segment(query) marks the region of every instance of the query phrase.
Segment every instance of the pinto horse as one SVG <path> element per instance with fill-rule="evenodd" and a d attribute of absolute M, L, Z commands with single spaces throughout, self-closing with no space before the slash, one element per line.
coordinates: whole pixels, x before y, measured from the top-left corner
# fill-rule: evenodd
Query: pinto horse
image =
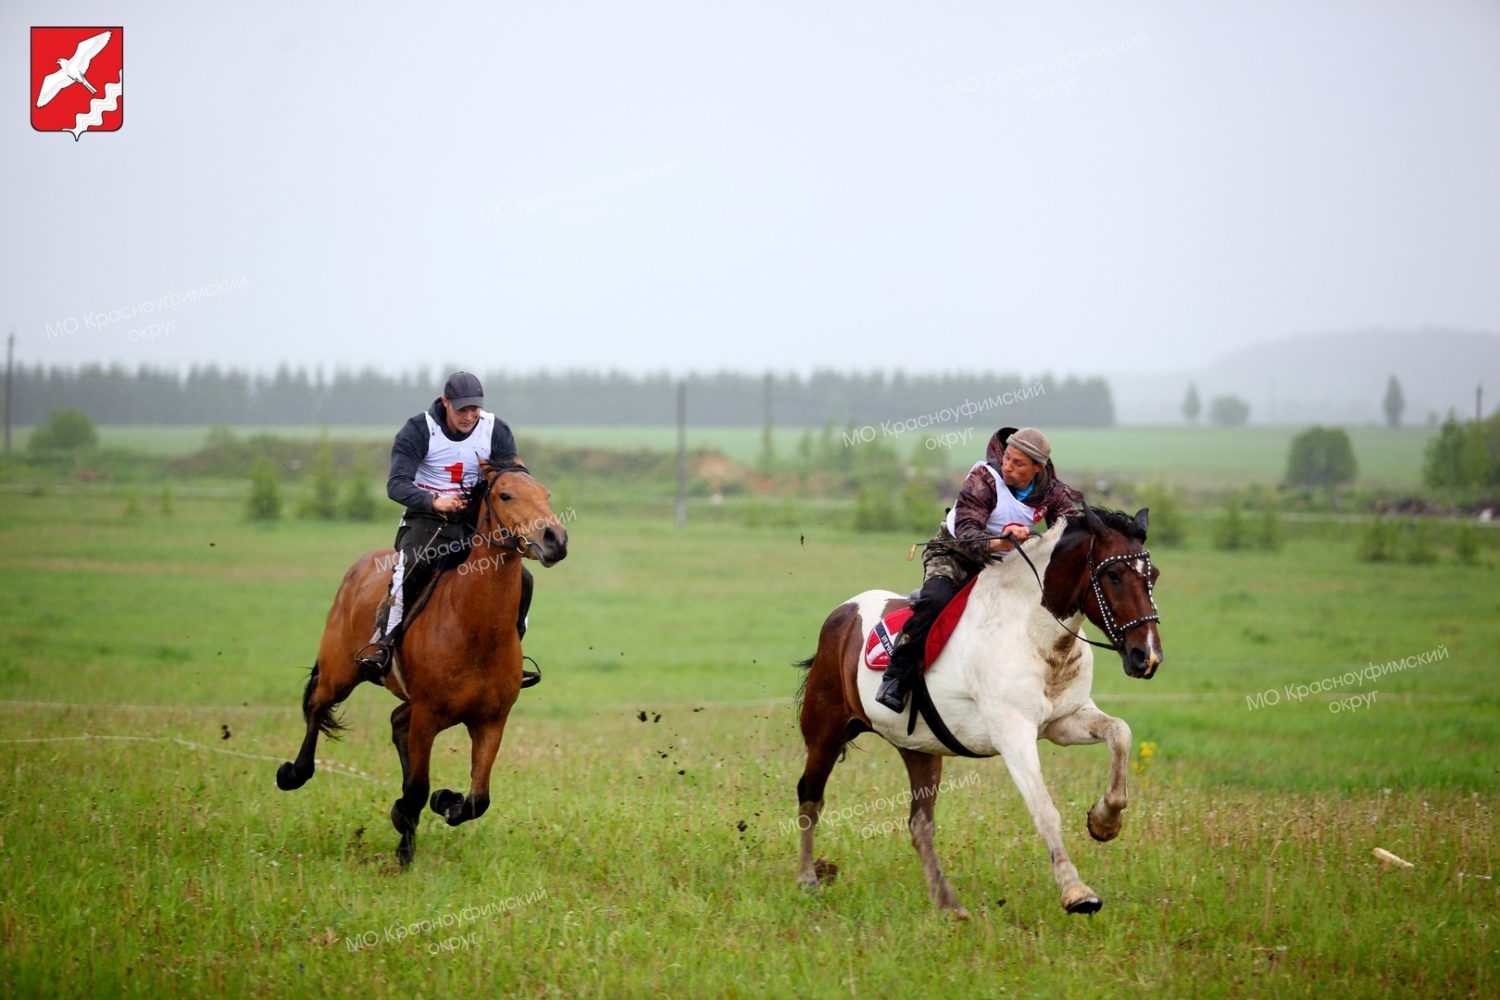
<path fill-rule="evenodd" d="M 1064 519 L 1026 545 L 1033 568 L 1012 553 L 1001 563 L 988 564 L 977 576 L 966 607 L 945 647 L 924 676 L 928 694 L 948 732 L 975 756 L 1001 755 L 1047 846 L 1065 910 L 1091 914 L 1102 906 L 1099 896 L 1082 882 L 1063 845 L 1060 817 L 1044 784 L 1036 743 L 1044 737 L 1062 746 L 1108 742 L 1112 757 L 1108 788 L 1087 814 L 1087 830 L 1098 841 L 1112 840 L 1121 830 L 1131 735 L 1126 723 L 1099 710 L 1091 698 L 1093 651 L 1077 631 L 1085 617 L 1104 631 L 1129 677 L 1151 678 L 1162 660 L 1152 588 L 1158 575 L 1144 547 L 1149 512 L 1144 508 L 1135 516 L 1084 508 L 1082 515 Z M 925 872 L 931 902 L 963 919 L 968 916 L 944 877 L 933 844 L 933 816 L 944 756 L 955 754 L 919 716 L 910 727 L 906 713 L 894 713 L 874 700 L 881 674 L 862 666 L 867 634 L 884 615 L 904 605 L 906 599 L 888 591 L 866 591 L 841 604 L 824 622 L 815 656 L 799 665 L 810 667 L 802 692 L 801 727 L 807 749 L 807 764 L 797 787 L 801 836 L 798 882 L 813 891 L 830 865 L 813 855 L 813 840 L 828 777 L 851 738 L 872 730 L 897 747 L 908 771 L 912 793 L 908 827 Z"/>
<path fill-rule="evenodd" d="M 402 767 L 402 795 L 393 805 L 390 818 L 401 839 L 396 853 L 403 868 L 412 861 L 420 812 L 428 800 L 431 747 L 437 733 L 463 722 L 471 737 L 471 783 L 468 795 L 444 788 L 431 793 L 430 807 L 452 827 L 479 817 L 488 809 L 490 776 L 509 712 L 518 695 L 522 679 L 522 654 L 516 624 L 522 586 L 521 558 L 532 558 L 549 567 L 567 555 L 567 532 L 548 505 L 548 492 L 523 466 L 489 467 L 487 463 L 470 499 L 479 505 L 474 544 L 458 567 L 441 573 L 421 614 L 408 627 L 383 685 L 402 701 L 391 714 L 392 738 Z M 276 784 L 285 791 L 300 788 L 312 775 L 319 732 L 335 739 L 342 728 L 333 711 L 363 679 L 354 657 L 366 643 L 377 608 L 389 588 L 393 549 L 368 552 L 346 572 L 327 618 L 321 644 L 302 698 L 307 732 L 296 760 L 279 765 Z"/>

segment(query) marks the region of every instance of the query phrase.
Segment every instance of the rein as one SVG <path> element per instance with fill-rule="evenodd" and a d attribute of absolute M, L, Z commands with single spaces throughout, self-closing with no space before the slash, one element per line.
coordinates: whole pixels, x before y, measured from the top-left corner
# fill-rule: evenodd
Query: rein
<path fill-rule="evenodd" d="M 1104 644 L 1087 638 L 1067 625 L 1043 604 L 1044 608 L 1061 628 L 1079 640 L 1099 648 L 1106 649 L 1119 653 L 1120 649 L 1119 642 L 1107 627 L 1106 632 L 1112 640 L 1112 644 Z M 1020 542 L 1009 535 L 1000 536 L 1012 542 L 1014 552 L 1020 554 L 1036 578 L 1040 589 L 1045 590 L 1039 574 L 1034 564 L 1026 554 Z M 1089 554 L 1089 567 L 1093 570 L 1093 543 L 1091 539 Z M 1092 583 L 1097 596 L 1098 594 L 1097 575 L 1091 572 Z M 1111 621 L 1113 617 L 1106 614 L 1106 621 Z M 1100 607 L 1104 607 L 1101 600 Z"/>

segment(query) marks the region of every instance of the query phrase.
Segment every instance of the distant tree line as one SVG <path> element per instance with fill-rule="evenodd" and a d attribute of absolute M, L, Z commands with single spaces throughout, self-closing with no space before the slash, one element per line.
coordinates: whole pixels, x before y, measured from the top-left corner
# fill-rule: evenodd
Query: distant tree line
<path fill-rule="evenodd" d="M 269 374 L 196 366 L 183 375 L 170 369 L 92 365 L 69 368 L 18 365 L 15 375 L 14 420 L 21 425 L 44 424 L 53 408 L 76 407 L 100 424 L 275 425 L 397 424 L 436 398 L 446 371 L 420 370 L 394 375 L 369 370 L 324 372 L 284 366 Z M 778 426 L 858 425 L 929 418 L 933 424 L 1113 426 L 1115 414 L 1109 385 L 1102 377 L 1024 380 L 1008 374 L 920 375 L 819 371 L 810 376 L 774 375 L 763 375 L 725 373 L 687 376 L 689 422 L 695 425 L 763 426 L 769 397 L 771 422 Z M 481 372 L 487 406 L 515 425 L 674 424 L 676 378 L 665 373 L 650 375 L 574 371 L 530 374 Z"/>

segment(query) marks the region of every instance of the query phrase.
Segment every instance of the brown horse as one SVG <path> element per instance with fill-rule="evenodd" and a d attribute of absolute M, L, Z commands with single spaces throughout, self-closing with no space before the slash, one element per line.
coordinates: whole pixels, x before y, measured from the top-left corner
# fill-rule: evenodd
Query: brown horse
<path fill-rule="evenodd" d="M 946 646 L 925 675 L 926 691 L 949 735 L 974 757 L 1001 754 L 1048 848 L 1065 910 L 1092 913 L 1103 904 L 1080 879 L 1062 843 L 1060 818 L 1044 785 L 1036 743 L 1042 737 L 1064 746 L 1108 741 L 1112 755 L 1109 788 L 1088 813 L 1087 828 L 1095 840 L 1111 840 L 1121 829 L 1131 731 L 1123 721 L 1102 713 L 1091 700 L 1093 651 L 1076 633 L 1085 617 L 1105 633 L 1129 677 L 1150 678 L 1162 660 L 1152 588 L 1158 575 L 1145 548 L 1147 510 L 1134 516 L 1085 508 L 1082 515 L 1062 520 L 1025 547 L 1041 578 L 1015 554 L 985 568 L 977 577 L 967 605 Z M 812 890 L 831 866 L 813 856 L 813 834 L 822 809 L 826 780 L 851 739 L 865 731 L 876 732 L 899 749 L 909 775 L 912 796 L 908 825 L 934 904 L 967 918 L 941 870 L 933 844 L 933 816 L 944 756 L 957 753 L 920 717 L 913 725 L 874 700 L 881 674 L 862 666 L 866 637 L 882 615 L 905 604 L 905 599 L 887 591 L 867 591 L 839 606 L 825 621 L 803 690 L 801 725 L 807 749 L 806 767 L 797 787 L 801 836 L 799 883 Z"/>
<path fill-rule="evenodd" d="M 521 466 L 486 467 L 470 501 L 479 505 L 474 543 L 462 564 L 441 574 L 422 613 L 408 626 L 384 686 L 402 701 L 391 714 L 392 738 L 402 766 L 402 794 L 392 807 L 391 820 L 401 839 L 396 853 L 403 868 L 412 860 L 418 821 L 428 797 L 431 747 L 437 733 L 463 722 L 472 742 L 470 794 L 442 788 L 431 794 L 430 806 L 452 826 L 480 817 L 488 808 L 490 775 L 509 712 L 518 695 L 522 678 L 522 652 L 516 626 L 522 583 L 521 558 L 532 558 L 549 567 L 567 555 L 567 532 L 548 505 L 548 491 Z M 377 607 L 388 590 L 393 549 L 367 553 L 345 574 L 327 618 L 319 651 L 302 699 L 307 732 L 296 760 L 279 766 L 276 783 L 284 790 L 299 789 L 312 775 L 319 732 L 334 738 L 343 727 L 333 712 L 362 680 L 355 654 L 365 645 Z"/>

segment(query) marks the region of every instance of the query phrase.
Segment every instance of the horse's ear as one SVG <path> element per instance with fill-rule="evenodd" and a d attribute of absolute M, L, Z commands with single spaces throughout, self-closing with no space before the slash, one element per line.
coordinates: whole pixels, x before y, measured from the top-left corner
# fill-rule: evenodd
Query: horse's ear
<path fill-rule="evenodd" d="M 1143 539 L 1147 536 L 1149 508 L 1143 506 L 1136 514 L 1134 518 L 1135 523 L 1139 529 Z"/>
<path fill-rule="evenodd" d="M 1086 525 L 1094 536 L 1101 539 L 1107 537 L 1109 533 L 1108 527 L 1088 505 L 1085 501 L 1080 501 Z"/>

